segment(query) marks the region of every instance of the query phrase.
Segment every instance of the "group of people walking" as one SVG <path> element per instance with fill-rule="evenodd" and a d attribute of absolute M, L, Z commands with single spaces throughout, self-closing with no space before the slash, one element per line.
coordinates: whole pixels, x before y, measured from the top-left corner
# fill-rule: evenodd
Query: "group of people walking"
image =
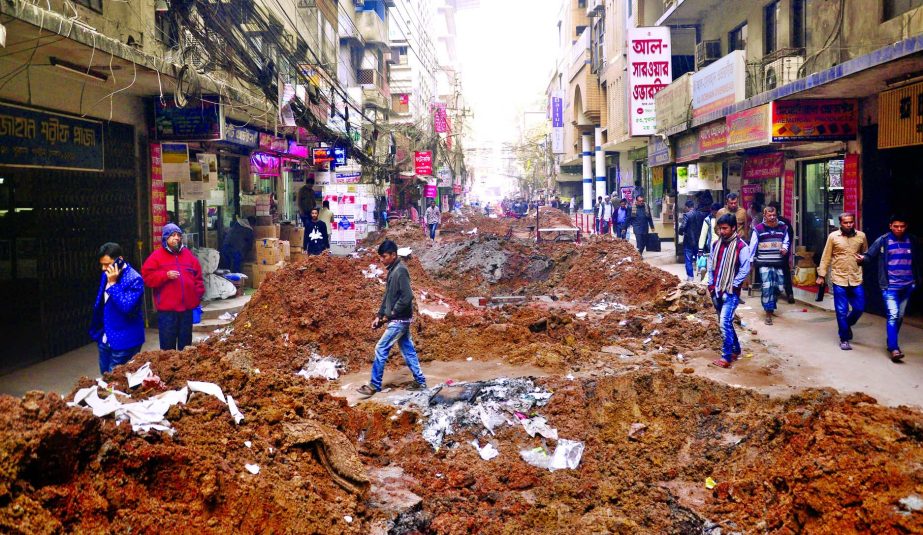
<path fill-rule="evenodd" d="M 598 196 L 594 208 L 595 232 L 600 235 L 613 235 L 618 238 L 626 239 L 628 230 L 630 227 L 635 237 L 637 247 L 642 257 L 648 243 L 649 232 L 655 229 L 652 215 L 643 195 L 639 195 L 634 198 L 634 203 L 629 203 L 628 199 L 624 198 L 620 199 L 617 205 L 615 196 Z"/>

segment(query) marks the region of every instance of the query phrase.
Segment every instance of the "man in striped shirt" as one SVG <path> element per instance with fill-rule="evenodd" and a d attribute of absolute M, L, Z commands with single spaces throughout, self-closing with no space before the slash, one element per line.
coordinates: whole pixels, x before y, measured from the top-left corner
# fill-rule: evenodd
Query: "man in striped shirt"
<path fill-rule="evenodd" d="M 921 278 L 918 246 L 916 238 L 906 232 L 907 226 L 906 218 L 902 216 L 892 216 L 890 223 L 890 232 L 883 235 L 876 240 L 865 254 L 856 255 L 857 261 L 861 263 L 877 258 L 878 280 L 887 310 L 887 349 L 893 362 L 899 362 L 905 357 L 898 344 L 899 332 L 908 300 L 912 292 L 920 283 Z"/>

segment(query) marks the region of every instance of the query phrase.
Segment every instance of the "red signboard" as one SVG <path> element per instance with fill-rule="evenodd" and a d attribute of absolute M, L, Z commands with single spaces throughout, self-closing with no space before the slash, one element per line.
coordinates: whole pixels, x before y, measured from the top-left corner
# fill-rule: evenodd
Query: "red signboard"
<path fill-rule="evenodd" d="M 770 153 L 752 156 L 748 156 L 744 161 L 742 178 L 745 180 L 758 180 L 776 178 L 783 176 L 784 166 L 784 154 L 781 152 Z"/>
<path fill-rule="evenodd" d="M 847 154 L 845 157 L 843 175 L 843 186 L 844 190 L 843 205 L 844 212 L 855 213 L 858 221 L 859 203 L 859 158 L 858 154 Z"/>
<path fill-rule="evenodd" d="M 415 172 L 417 175 L 430 176 L 433 174 L 433 160 L 431 151 L 417 151 L 414 156 Z"/>
<path fill-rule="evenodd" d="M 728 127 L 725 119 L 702 127 L 698 130 L 698 138 L 701 154 L 705 155 L 723 152 L 727 148 L 728 138 Z"/>
<path fill-rule="evenodd" d="M 743 208 L 748 210 L 754 202 L 756 198 L 756 194 L 762 192 L 762 184 L 746 184 L 741 187 L 741 195 Z"/>
<path fill-rule="evenodd" d="M 858 101 L 854 99 L 814 99 L 810 100 L 773 101 L 772 122 L 772 142 L 846 140 L 855 139 L 858 129 Z"/>
<path fill-rule="evenodd" d="M 795 174 L 794 170 L 785 170 L 784 175 L 783 210 L 782 215 L 791 219 L 794 214 L 794 180 Z"/>
<path fill-rule="evenodd" d="M 152 172 L 151 174 L 152 182 L 151 188 L 152 224 L 152 249 L 156 249 L 161 246 L 162 238 L 162 228 L 169 222 L 168 218 L 166 202 L 166 186 L 163 180 L 162 171 L 162 157 L 161 146 L 158 142 L 150 144 Z"/>

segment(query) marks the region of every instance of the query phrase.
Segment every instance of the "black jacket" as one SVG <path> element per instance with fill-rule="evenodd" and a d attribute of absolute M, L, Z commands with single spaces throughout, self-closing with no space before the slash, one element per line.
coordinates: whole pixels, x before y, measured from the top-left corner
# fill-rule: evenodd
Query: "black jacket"
<path fill-rule="evenodd" d="M 868 266 L 868 260 L 877 258 L 878 283 L 882 290 L 886 290 L 889 285 L 887 265 L 888 265 L 888 260 L 887 239 L 891 233 L 889 232 L 881 236 L 873 242 L 867 251 L 864 256 L 867 261 L 862 263 Z M 921 266 L 920 249 L 917 238 L 913 235 L 907 234 L 910 243 L 912 258 L 912 268 L 914 283 L 919 288 L 923 279 L 921 272 Z"/>
<path fill-rule="evenodd" d="M 649 208 L 646 203 L 643 207 L 642 213 L 639 213 L 638 206 L 636 205 L 632 205 L 629 211 L 628 222 L 635 234 L 648 234 L 648 226 L 651 231 L 655 229 L 653 218 Z"/>
<path fill-rule="evenodd" d="M 693 210 L 684 214 L 683 235 L 683 245 L 684 249 L 698 251 L 698 243 L 701 231 L 706 214 L 698 210 Z"/>
<path fill-rule="evenodd" d="M 325 250 L 330 248 L 328 229 L 325 222 L 319 221 L 308 221 L 305 227 L 303 249 L 311 255 L 319 255 Z"/>
<path fill-rule="evenodd" d="M 388 320 L 407 320 L 413 317 L 413 295 L 410 283 L 409 273 L 402 260 L 398 258 L 389 266 L 385 292 L 378 314 L 380 318 Z"/>
<path fill-rule="evenodd" d="M 229 230 L 225 235 L 223 244 L 225 248 L 229 248 L 240 253 L 244 256 L 253 248 L 254 238 L 254 233 L 252 229 L 244 226 L 235 220 L 231 224 Z"/>

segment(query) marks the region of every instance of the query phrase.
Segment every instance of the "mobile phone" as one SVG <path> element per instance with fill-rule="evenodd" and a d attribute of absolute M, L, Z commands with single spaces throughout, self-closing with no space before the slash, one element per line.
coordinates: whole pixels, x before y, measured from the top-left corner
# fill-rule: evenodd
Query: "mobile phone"
<path fill-rule="evenodd" d="M 116 259 L 114 263 L 117 267 L 120 270 L 124 269 L 126 263 L 125 262 L 123 258 L 120 257 Z"/>

